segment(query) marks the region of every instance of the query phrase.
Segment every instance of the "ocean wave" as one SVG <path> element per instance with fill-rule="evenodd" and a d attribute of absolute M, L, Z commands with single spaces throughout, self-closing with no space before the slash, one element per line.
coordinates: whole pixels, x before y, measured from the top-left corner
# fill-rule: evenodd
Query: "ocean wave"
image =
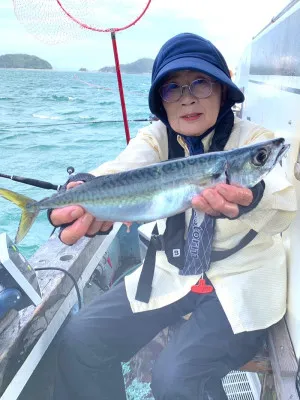
<path fill-rule="evenodd" d="M 33 114 L 31 115 L 35 118 L 43 119 L 58 120 L 62 120 L 62 118 L 58 116 L 51 116 L 39 114 Z"/>
<path fill-rule="evenodd" d="M 52 95 L 51 98 L 56 101 L 70 101 L 70 97 L 69 96 L 59 95 Z M 74 99 L 73 97 L 72 99 Z"/>
<path fill-rule="evenodd" d="M 83 103 L 86 101 L 84 100 L 74 96 L 58 95 L 52 95 L 50 99 L 51 100 L 58 102 L 70 102 Z"/>
<path fill-rule="evenodd" d="M 29 146 L 24 150 L 30 150 L 47 151 L 52 150 L 56 148 L 59 148 L 59 146 L 54 144 L 48 145 L 42 144 L 39 144 L 35 145 Z"/>
<path fill-rule="evenodd" d="M 115 144 L 115 140 L 113 138 L 109 137 L 105 138 L 106 137 L 99 137 L 96 139 L 85 139 L 87 138 L 82 139 L 78 139 L 72 142 L 73 143 L 79 144 L 83 144 L 84 146 L 93 144 L 97 144 L 105 142 L 112 142 L 112 140 Z M 72 145 L 73 147 L 73 144 Z"/>
<path fill-rule="evenodd" d="M 117 103 L 116 101 L 101 101 L 97 104 L 100 106 L 111 105 L 113 105 Z"/>
<path fill-rule="evenodd" d="M 70 115 L 75 115 L 80 113 L 82 111 L 80 110 L 73 110 L 69 111 L 61 112 L 61 114 L 66 116 L 67 114 L 67 116 Z"/>
<path fill-rule="evenodd" d="M 88 119 L 93 120 L 96 118 L 91 116 L 86 115 L 82 115 L 78 117 L 82 119 Z"/>
<path fill-rule="evenodd" d="M 0 101 L 14 100 L 15 99 L 11 97 L 1 96 L 0 96 Z"/>
<path fill-rule="evenodd" d="M 26 133 L 22 132 L 23 133 L 17 132 L 12 134 L 11 135 L 9 131 L 9 133 L 5 135 L 5 132 L 2 137 L 2 135 L 0 135 L 0 142 L 4 142 L 2 143 L 18 140 L 19 140 L 21 136 L 23 138 L 27 136 L 31 136 L 31 132 Z"/>

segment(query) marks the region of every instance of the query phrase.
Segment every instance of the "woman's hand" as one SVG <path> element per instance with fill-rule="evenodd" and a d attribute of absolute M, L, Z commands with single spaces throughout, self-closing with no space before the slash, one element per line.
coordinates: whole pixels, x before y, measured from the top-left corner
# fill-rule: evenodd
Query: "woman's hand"
<path fill-rule="evenodd" d="M 51 221 L 54 226 L 60 226 L 60 225 L 73 222 L 71 225 L 63 229 L 60 236 L 60 240 L 67 245 L 71 245 L 78 241 L 82 237 L 86 235 L 91 236 L 95 235 L 97 232 L 101 231 L 105 232 L 110 229 L 114 222 L 104 221 L 97 221 L 91 214 L 86 212 L 82 207 L 78 206 L 68 206 L 63 208 L 53 210 L 50 217 Z M 67 186 L 67 190 L 79 185 L 83 183 L 81 180 L 76 182 L 70 182 Z"/>
<path fill-rule="evenodd" d="M 192 207 L 198 210 L 215 217 L 222 215 L 224 215 L 230 218 L 236 218 L 239 214 L 239 205 L 244 206 L 248 206 L 252 203 L 253 199 L 253 195 L 251 190 L 247 188 L 230 185 L 221 183 L 212 188 L 205 189 L 200 195 L 193 198 L 192 203 Z"/>

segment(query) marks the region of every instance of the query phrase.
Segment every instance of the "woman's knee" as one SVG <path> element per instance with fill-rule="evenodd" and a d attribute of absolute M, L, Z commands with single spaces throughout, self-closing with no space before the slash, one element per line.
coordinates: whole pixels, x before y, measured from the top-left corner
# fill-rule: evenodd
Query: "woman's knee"
<path fill-rule="evenodd" d="M 152 373 L 152 380 L 151 387 L 155 400 L 178 400 L 185 399 L 183 392 L 183 386 L 182 375 L 178 366 L 171 363 L 167 365 L 165 365 L 158 359 L 153 368 Z"/>
<path fill-rule="evenodd" d="M 76 320 L 76 316 L 73 317 L 65 327 L 61 333 L 60 337 L 58 340 L 58 359 L 60 365 L 68 366 L 72 368 L 72 364 L 81 364 L 88 365 L 91 367 L 99 367 L 104 365 L 107 363 L 117 359 L 117 355 L 112 346 L 108 345 L 105 340 L 101 340 L 100 336 L 95 337 L 87 328 L 85 333 L 82 326 L 79 332 L 77 329 L 78 325 Z"/>
<path fill-rule="evenodd" d="M 152 373 L 152 382 L 151 387 L 155 400 L 170 400 L 197 399 L 206 400 L 210 398 L 218 400 L 223 400 L 227 398 L 222 386 L 221 378 L 226 375 L 229 371 L 224 372 L 221 364 L 210 363 L 197 363 L 196 366 L 191 363 L 176 363 L 175 357 L 169 360 L 164 351 L 154 365 Z"/>

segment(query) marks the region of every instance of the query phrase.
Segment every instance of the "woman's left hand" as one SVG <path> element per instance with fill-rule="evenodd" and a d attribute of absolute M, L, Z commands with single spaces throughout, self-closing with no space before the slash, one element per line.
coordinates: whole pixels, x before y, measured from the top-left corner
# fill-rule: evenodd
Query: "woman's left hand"
<path fill-rule="evenodd" d="M 248 206 L 252 203 L 253 199 L 253 195 L 251 190 L 244 187 L 240 187 L 221 183 L 214 186 L 216 187 L 205 189 L 200 195 L 193 198 L 192 203 L 192 207 L 196 209 L 212 216 L 216 216 L 224 215 L 230 218 L 236 218 L 239 214 L 239 205 Z"/>

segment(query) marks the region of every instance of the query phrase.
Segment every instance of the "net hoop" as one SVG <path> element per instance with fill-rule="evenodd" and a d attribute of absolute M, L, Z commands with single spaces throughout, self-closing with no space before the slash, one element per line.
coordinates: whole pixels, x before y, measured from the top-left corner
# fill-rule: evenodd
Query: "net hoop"
<path fill-rule="evenodd" d="M 92 27 L 84 23 L 73 16 L 66 10 L 62 4 L 61 0 L 56 0 L 57 3 L 61 9 L 71 20 L 79 25 L 84 29 L 87 29 L 92 31 L 101 32 L 116 32 L 128 29 L 129 28 L 136 24 L 143 16 L 146 12 L 150 5 L 151 1 L 152 0 L 148 0 L 148 1 L 145 7 L 141 13 L 134 21 L 127 25 L 122 27 L 116 28 L 99 29 L 99 28 Z"/>

